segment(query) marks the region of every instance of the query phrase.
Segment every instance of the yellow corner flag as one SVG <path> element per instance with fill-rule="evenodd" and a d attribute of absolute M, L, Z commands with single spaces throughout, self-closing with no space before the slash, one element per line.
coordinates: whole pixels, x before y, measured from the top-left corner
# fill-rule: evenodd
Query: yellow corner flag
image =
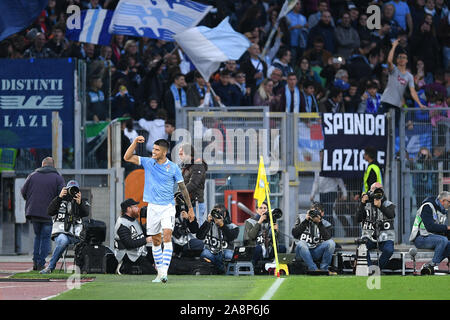
<path fill-rule="evenodd" d="M 277 247 L 277 243 L 275 234 L 274 229 L 272 213 L 269 195 L 270 192 L 265 169 L 264 164 L 263 158 L 264 157 L 260 156 L 260 160 L 258 172 L 257 181 L 254 194 L 254 199 L 258 199 L 258 207 L 260 207 L 262 203 L 267 197 L 268 211 L 270 219 L 270 222 L 275 259 L 276 267 L 275 272 L 275 276 L 280 277 L 280 270 L 278 258 Z"/>
<path fill-rule="evenodd" d="M 258 208 L 262 203 L 265 199 L 266 197 L 266 187 L 269 188 L 266 175 L 263 158 L 261 155 L 260 158 L 258 173 L 255 190 L 254 193 L 254 199 L 258 200 L 257 204 Z"/>

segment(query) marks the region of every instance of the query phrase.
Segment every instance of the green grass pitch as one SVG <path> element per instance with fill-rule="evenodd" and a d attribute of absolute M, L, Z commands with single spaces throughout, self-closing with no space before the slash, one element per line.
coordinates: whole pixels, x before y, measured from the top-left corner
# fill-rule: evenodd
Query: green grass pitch
<path fill-rule="evenodd" d="M 224 300 L 260 300 L 276 280 L 275 276 L 183 276 L 169 275 L 169 280 L 166 284 L 150 282 L 156 277 L 152 275 L 104 275 L 94 274 L 95 281 L 82 284 L 80 289 L 74 289 L 61 294 L 52 299 L 63 300 L 108 300 L 112 299 L 125 300 Z M 281 285 L 272 296 L 272 300 L 315 300 L 319 299 L 336 300 L 450 300 L 450 276 L 381 276 L 379 285 L 380 289 L 369 289 L 367 285 L 368 277 L 344 276 L 308 276 L 293 275 L 284 277 Z M 68 277 L 68 274 L 40 275 L 32 272 L 14 275 L 18 278 L 61 278 Z M 89 277 L 89 275 L 81 275 L 81 277 Z"/>

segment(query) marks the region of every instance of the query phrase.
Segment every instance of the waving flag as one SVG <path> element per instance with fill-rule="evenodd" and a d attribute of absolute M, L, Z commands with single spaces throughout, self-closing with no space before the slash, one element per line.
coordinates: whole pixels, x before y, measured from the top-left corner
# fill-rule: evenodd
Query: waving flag
<path fill-rule="evenodd" d="M 111 35 L 108 30 L 113 16 L 113 10 L 95 9 L 89 9 L 81 12 L 81 29 L 67 29 L 66 36 L 69 40 L 88 43 L 104 45 L 109 45 L 111 41 Z"/>
<path fill-rule="evenodd" d="M 190 59 L 202 76 L 208 81 L 210 77 L 219 67 L 221 62 L 229 60 L 238 60 L 251 44 L 244 35 L 234 31 L 228 21 L 230 19 L 227 17 L 215 28 L 212 29 L 204 26 L 195 27 L 178 34 L 173 37 Z"/>
<path fill-rule="evenodd" d="M 254 193 L 254 197 L 257 201 L 257 206 L 260 207 L 262 203 L 266 198 L 266 187 L 268 190 L 269 186 L 267 179 L 266 173 L 264 165 L 264 161 L 262 156 L 260 156 L 260 160 L 257 178 L 256 185 Z"/>
<path fill-rule="evenodd" d="M 213 7 L 186 0 L 121 0 L 115 10 L 109 32 L 115 34 L 121 34 L 139 37 L 143 37 L 154 38 L 169 41 L 173 41 L 173 35 L 181 32 L 189 28 L 195 27 L 209 11 Z"/>
<path fill-rule="evenodd" d="M 2 13 L 0 16 L 0 41 L 15 33 L 19 32 L 33 23 L 37 18 L 41 12 L 47 5 L 48 0 L 2 0 L 0 3 L 0 12 Z"/>

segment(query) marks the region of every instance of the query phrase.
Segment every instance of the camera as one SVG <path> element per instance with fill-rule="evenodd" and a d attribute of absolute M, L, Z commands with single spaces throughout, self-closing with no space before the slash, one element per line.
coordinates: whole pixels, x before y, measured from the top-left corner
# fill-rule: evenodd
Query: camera
<path fill-rule="evenodd" d="M 273 223 L 276 224 L 277 220 L 281 218 L 283 214 L 282 210 L 279 208 L 274 208 L 272 211 L 272 215 Z M 264 215 L 268 215 L 267 211 Z M 267 219 L 266 220 L 267 222 L 271 220 Z"/>
<path fill-rule="evenodd" d="M 211 216 L 215 219 L 223 219 L 223 215 L 222 210 L 221 210 L 218 208 L 213 208 L 210 214 L 211 214 Z"/>
<path fill-rule="evenodd" d="M 182 213 L 180 212 L 184 211 L 188 212 L 188 208 L 181 193 L 182 192 L 178 192 L 176 193 L 175 194 L 175 208 L 177 213 Z"/>
<path fill-rule="evenodd" d="M 312 209 L 308 211 L 308 213 L 311 218 L 320 217 L 321 217 L 321 212 L 319 210 L 315 209 Z"/>
<path fill-rule="evenodd" d="M 369 197 L 369 199 L 372 203 L 375 199 L 377 200 L 381 200 L 384 196 L 384 190 L 382 188 L 378 188 L 373 191 L 369 191 L 367 194 Z"/>
<path fill-rule="evenodd" d="M 341 63 L 343 62 L 343 58 L 339 56 L 340 57 L 333 57 L 332 62 L 335 64 Z"/>

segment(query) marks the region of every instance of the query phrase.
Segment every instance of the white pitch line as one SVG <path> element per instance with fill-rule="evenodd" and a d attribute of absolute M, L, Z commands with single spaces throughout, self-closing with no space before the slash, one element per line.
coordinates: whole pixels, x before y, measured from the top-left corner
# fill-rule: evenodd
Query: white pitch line
<path fill-rule="evenodd" d="M 269 289 L 263 296 L 260 300 L 270 300 L 275 293 L 281 285 L 282 283 L 286 278 L 277 278 L 277 279 Z"/>

